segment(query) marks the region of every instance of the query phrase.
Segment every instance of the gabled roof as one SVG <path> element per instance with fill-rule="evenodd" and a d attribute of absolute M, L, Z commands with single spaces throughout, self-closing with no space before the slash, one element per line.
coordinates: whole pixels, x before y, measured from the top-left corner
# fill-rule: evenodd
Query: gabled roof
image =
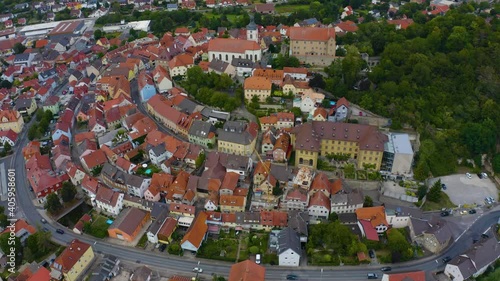
<path fill-rule="evenodd" d="M 188 241 L 189 242 L 195 247 L 198 248 L 200 247 L 205 235 L 208 230 L 208 226 L 206 222 L 207 220 L 207 214 L 204 212 L 200 212 L 197 216 L 185 235 L 184 236 L 181 242 L 181 245 Z"/>
<path fill-rule="evenodd" d="M 335 32 L 334 28 L 310 27 L 290 27 L 288 31 L 290 40 L 295 41 L 293 40 L 304 41 L 326 41 L 332 38 L 335 39 Z"/>
<path fill-rule="evenodd" d="M 220 38 L 216 38 L 209 41 L 208 47 L 208 51 L 217 52 L 240 53 L 244 53 L 248 50 L 260 50 L 260 46 L 254 41 L 235 39 Z"/>
<path fill-rule="evenodd" d="M 86 252 L 91 246 L 89 244 L 82 242 L 77 239 L 74 239 L 55 260 L 53 264 L 52 263 L 52 268 L 57 269 L 57 265 L 61 265 L 61 271 L 65 273 L 71 270 L 73 267 L 80 259 Z"/>
<path fill-rule="evenodd" d="M 389 226 L 388 225 L 386 218 L 385 209 L 383 206 L 377 206 L 375 207 L 367 207 L 356 209 L 355 211 L 358 220 L 362 220 L 370 222 L 373 228 L 374 227 L 381 225 Z"/>
<path fill-rule="evenodd" d="M 279 255 L 286 251 L 290 249 L 300 256 L 301 256 L 302 251 L 301 250 L 301 246 L 300 237 L 298 233 L 290 227 L 286 227 L 279 232 L 278 237 L 278 255 Z"/>
<path fill-rule="evenodd" d="M 413 271 L 415 272 L 396 273 L 392 274 L 388 274 L 389 278 L 388 277 L 388 281 L 426 281 L 425 272 L 423 271 Z"/>
<path fill-rule="evenodd" d="M 265 281 L 265 273 L 266 269 L 262 266 L 258 265 L 254 262 L 250 260 L 248 260 L 232 265 L 229 275 L 228 281 Z"/>

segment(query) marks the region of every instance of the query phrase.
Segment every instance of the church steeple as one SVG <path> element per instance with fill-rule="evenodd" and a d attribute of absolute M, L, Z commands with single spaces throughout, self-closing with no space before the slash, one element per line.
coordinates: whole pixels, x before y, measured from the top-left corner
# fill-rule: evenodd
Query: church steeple
<path fill-rule="evenodd" d="M 258 28 L 254 21 L 254 16 L 252 13 L 250 16 L 250 23 L 246 26 L 247 40 L 254 41 L 258 43 Z"/>

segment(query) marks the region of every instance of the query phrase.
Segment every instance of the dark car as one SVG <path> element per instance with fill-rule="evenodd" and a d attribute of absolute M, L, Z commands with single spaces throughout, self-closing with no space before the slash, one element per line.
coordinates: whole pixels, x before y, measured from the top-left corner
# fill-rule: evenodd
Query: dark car
<path fill-rule="evenodd" d="M 440 213 L 441 217 L 444 217 L 449 216 L 450 213 L 447 211 L 443 211 Z"/>
<path fill-rule="evenodd" d="M 489 235 L 483 233 L 482 235 L 481 233 L 481 238 L 485 239 L 489 238 Z"/>
<path fill-rule="evenodd" d="M 446 184 L 441 184 L 442 189 L 444 190 L 448 189 L 447 188 Z"/>
<path fill-rule="evenodd" d="M 375 258 L 375 253 L 373 249 L 372 249 L 370 250 L 369 251 L 369 257 L 371 258 Z"/>
<path fill-rule="evenodd" d="M 383 267 L 382 266 L 381 271 L 386 272 L 386 271 L 390 271 L 393 269 L 390 267 Z"/>
<path fill-rule="evenodd" d="M 293 274 L 290 274 L 286 276 L 286 280 L 298 280 L 298 276 Z"/>
<path fill-rule="evenodd" d="M 162 244 L 159 248 L 160 253 L 161 252 L 164 252 L 167 246 L 166 244 Z"/>
<path fill-rule="evenodd" d="M 45 232 L 50 232 L 48 228 L 44 227 L 43 230 Z"/>
<path fill-rule="evenodd" d="M 56 232 L 60 234 L 64 234 L 65 233 L 64 230 L 60 229 L 57 229 Z"/>
<path fill-rule="evenodd" d="M 471 209 L 470 211 L 469 209 L 469 214 L 476 214 L 476 210 L 475 209 Z"/>
<path fill-rule="evenodd" d="M 483 175 L 481 173 L 477 173 L 478 178 L 483 179 Z"/>
<path fill-rule="evenodd" d="M 368 279 L 378 279 L 378 275 L 374 273 L 368 273 L 367 276 Z"/>
<path fill-rule="evenodd" d="M 447 256 L 442 259 L 443 263 L 447 263 L 447 262 L 451 261 L 451 257 L 449 256 Z"/>

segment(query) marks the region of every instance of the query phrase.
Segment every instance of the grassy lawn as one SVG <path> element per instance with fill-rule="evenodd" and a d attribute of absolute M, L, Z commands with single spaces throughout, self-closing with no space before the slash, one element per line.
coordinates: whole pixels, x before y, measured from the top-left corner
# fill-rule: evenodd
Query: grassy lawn
<path fill-rule="evenodd" d="M 302 9 L 306 10 L 309 9 L 309 5 L 294 5 L 290 4 L 288 5 L 280 5 L 275 7 L 276 14 L 277 13 L 292 13 Z"/>
<path fill-rule="evenodd" d="M 234 262 L 236 260 L 238 248 L 238 240 L 233 238 L 220 238 L 216 240 L 214 239 L 209 239 L 204 242 L 197 254 L 197 257 Z"/>
<path fill-rule="evenodd" d="M 88 229 L 88 234 L 98 238 L 104 238 L 108 237 L 108 233 L 107 228 L 108 230 L 109 225 L 106 223 L 108 219 L 105 217 L 100 215 L 96 215 L 94 218 L 93 222 L 91 225 L 89 231 Z"/>
<path fill-rule="evenodd" d="M 238 15 L 228 14 L 227 16 L 226 14 L 228 21 L 230 21 L 231 23 L 235 23 L 240 15 Z M 215 18 L 220 18 L 221 15 L 216 15 L 212 13 L 205 13 L 203 14 L 206 18 L 210 19 Z"/>
<path fill-rule="evenodd" d="M 428 200 L 427 199 L 425 203 L 422 207 L 422 210 L 425 211 L 440 210 L 443 208 L 453 208 L 457 206 L 453 204 L 446 193 L 442 192 L 441 193 L 441 198 L 440 202 L 432 202 Z"/>
<path fill-rule="evenodd" d="M 136 246 L 136 247 L 140 248 L 144 248 L 148 240 L 147 234 L 145 232 L 142 237 L 140 239 Z"/>

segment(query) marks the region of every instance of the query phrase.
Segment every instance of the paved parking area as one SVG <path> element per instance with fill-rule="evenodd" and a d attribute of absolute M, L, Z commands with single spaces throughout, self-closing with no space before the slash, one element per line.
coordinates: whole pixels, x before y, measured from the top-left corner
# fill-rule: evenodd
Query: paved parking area
<path fill-rule="evenodd" d="M 498 198 L 498 191 L 494 183 L 489 179 L 480 179 L 476 174 L 472 174 L 472 178 L 468 179 L 464 174 L 457 174 L 433 179 L 430 182 L 430 186 L 439 179 L 447 186 L 447 190 L 443 190 L 449 197 L 452 202 L 457 205 L 470 204 L 474 203 L 484 205 L 484 198 L 490 196 L 497 200 Z"/>

